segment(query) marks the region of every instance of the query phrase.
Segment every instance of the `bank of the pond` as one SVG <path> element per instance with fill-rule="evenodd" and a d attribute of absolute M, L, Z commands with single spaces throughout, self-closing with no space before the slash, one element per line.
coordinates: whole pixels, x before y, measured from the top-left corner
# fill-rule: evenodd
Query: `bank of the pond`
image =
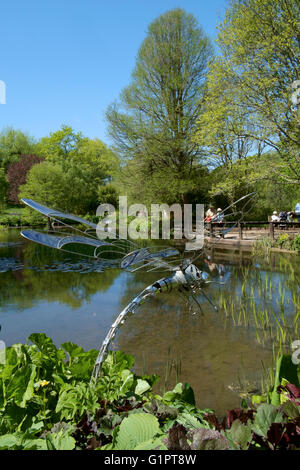
<path fill-rule="evenodd" d="M 294 236 L 290 236 L 288 233 L 284 233 L 273 239 L 266 237 L 256 241 L 252 246 L 252 250 L 255 254 L 260 251 L 264 252 L 272 250 L 273 251 L 277 251 L 288 252 L 298 254 L 300 253 L 300 233 Z"/>
<path fill-rule="evenodd" d="M 300 233 L 282 232 L 273 239 L 266 235 L 265 231 L 259 230 L 248 230 L 242 240 L 239 236 L 239 233 L 234 230 L 223 238 L 205 236 L 205 242 L 209 246 L 213 246 L 217 245 L 225 249 L 227 248 L 244 249 L 250 248 L 255 251 L 260 250 L 270 250 L 276 252 L 300 254 Z M 16 229 L 22 230 L 23 228 L 36 229 L 44 229 L 48 227 L 48 222 L 45 223 L 45 218 L 41 218 L 39 214 L 35 215 L 22 216 L 23 220 L 20 220 L 20 216 L 4 216 L 0 217 L 0 232 L 5 230 Z M 174 240 L 174 243 L 183 246 L 186 242 L 184 239 L 182 240 Z M 65 227 L 56 225 L 51 228 L 54 230 L 58 230 Z M 93 215 L 89 217 L 85 216 L 87 220 L 94 219 Z"/>
<path fill-rule="evenodd" d="M 273 240 L 269 237 L 264 236 L 260 236 L 256 238 L 241 240 L 237 238 L 213 239 L 209 237 L 205 238 L 205 240 L 208 246 L 212 247 L 216 246 L 225 250 L 239 249 L 244 250 L 254 251 L 255 254 L 258 251 L 265 252 L 269 251 L 285 253 L 300 254 L 300 233 L 292 237 L 288 234 L 284 233 L 279 236 Z"/>

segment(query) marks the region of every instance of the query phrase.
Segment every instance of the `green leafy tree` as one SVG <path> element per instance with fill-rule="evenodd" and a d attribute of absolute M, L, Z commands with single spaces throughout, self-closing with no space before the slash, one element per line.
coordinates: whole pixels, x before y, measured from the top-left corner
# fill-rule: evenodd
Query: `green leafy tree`
<path fill-rule="evenodd" d="M 247 193 L 256 192 L 257 196 L 251 210 L 247 216 L 247 220 L 266 220 L 276 209 L 279 213 L 283 210 L 289 211 L 293 210 L 300 196 L 300 190 L 299 186 L 288 182 L 274 174 L 270 173 L 270 168 L 280 165 L 280 156 L 275 152 L 268 152 L 260 156 L 252 155 L 244 159 L 237 160 L 229 166 L 224 165 L 219 166 L 210 173 L 210 183 L 211 185 L 209 193 L 216 206 L 224 207 L 228 202 L 232 202 Z"/>
<path fill-rule="evenodd" d="M 37 153 L 42 157 L 51 162 L 59 163 L 63 164 L 63 162 L 67 160 L 68 157 L 72 156 L 78 152 L 78 149 L 81 144 L 88 141 L 80 132 L 76 133 L 72 128 L 66 125 L 62 125 L 60 130 L 50 133 L 50 135 L 42 138 L 39 142 L 37 146 Z"/>
<path fill-rule="evenodd" d="M 112 178 L 117 173 L 119 166 L 119 158 L 98 139 L 91 140 L 73 131 L 71 127 L 63 126 L 60 130 L 41 140 L 38 146 L 39 155 L 43 156 L 46 160 L 45 165 L 38 165 L 38 168 L 28 173 L 27 182 L 21 189 L 21 197 L 28 197 L 47 205 L 83 215 L 90 211 L 95 212 L 98 203 L 102 201 L 99 195 L 101 190 Z"/>
<path fill-rule="evenodd" d="M 0 134 L 0 166 L 6 169 L 9 164 L 18 161 L 21 155 L 34 153 L 35 149 L 35 143 L 34 139 L 26 134 L 19 130 L 16 130 L 11 127 L 7 127 L 2 130 Z"/>
<path fill-rule="evenodd" d="M 117 176 L 119 172 L 120 168 L 120 159 L 118 155 L 111 150 L 99 139 L 95 138 L 96 139 L 86 139 L 81 142 L 78 149 L 78 157 L 82 159 L 83 162 L 90 163 L 94 168 L 94 172 L 98 167 L 99 176 L 102 182 L 103 180 L 109 181 Z"/>
<path fill-rule="evenodd" d="M 36 165 L 28 172 L 26 185 L 20 185 L 20 198 L 30 198 L 47 206 L 71 212 L 75 214 L 84 214 L 90 209 L 91 205 L 97 206 L 97 186 L 93 181 L 93 168 L 89 166 L 86 167 L 71 160 L 66 171 L 60 165 L 49 162 L 45 162 Z"/>
<path fill-rule="evenodd" d="M 66 195 L 68 190 L 66 186 L 66 177 L 64 172 L 60 166 L 47 162 L 43 162 L 33 166 L 27 174 L 26 184 L 20 186 L 19 193 L 19 199 L 24 198 L 28 198 L 49 206 L 54 208 L 67 209 L 67 202 Z"/>
<path fill-rule="evenodd" d="M 233 0 L 228 8 L 224 22 L 220 27 L 218 42 L 221 52 L 220 56 L 216 59 L 210 71 L 210 91 L 214 97 L 221 96 L 225 98 L 214 101 L 215 109 L 211 110 L 212 124 L 209 131 L 216 147 L 218 132 L 214 135 L 214 124 L 219 122 L 225 116 L 225 130 L 231 125 L 232 135 L 235 139 L 251 139 L 264 144 L 276 151 L 280 158 L 279 165 L 269 167 L 269 173 L 290 183 L 300 183 L 299 130 L 299 109 L 292 105 L 293 82 L 299 78 L 299 3 L 295 0 Z M 230 96 L 234 97 L 234 105 L 227 106 L 226 98 Z M 226 137 L 226 145 L 231 143 L 231 132 Z"/>
<path fill-rule="evenodd" d="M 191 139 L 201 108 L 199 98 L 203 92 L 208 63 L 212 50 L 209 40 L 197 23 L 195 18 L 181 9 L 174 9 L 163 14 L 150 24 L 146 38 L 139 49 L 131 83 L 121 94 L 119 103 L 112 104 L 108 109 L 106 114 L 109 125 L 109 133 L 113 140 L 116 149 L 127 164 L 122 175 L 127 190 L 132 197 L 140 201 L 153 200 L 165 202 L 187 202 L 188 193 L 200 185 L 197 169 L 201 156 L 201 149 Z M 130 175 L 134 174 L 135 183 Z"/>
<path fill-rule="evenodd" d="M 119 166 L 119 157 L 111 151 L 100 139 L 90 139 L 82 135 L 82 132 L 75 132 L 70 126 L 62 125 L 60 129 L 41 139 L 37 146 L 37 151 L 40 156 L 53 163 L 60 164 L 66 169 L 68 168 L 70 161 L 74 160 L 77 163 L 81 161 L 85 164 L 94 166 L 94 170 L 99 171 L 100 168 L 103 177 L 115 174 Z"/>
<path fill-rule="evenodd" d="M 202 111 L 197 122 L 198 126 L 194 138 L 195 142 L 205 148 L 206 162 L 208 166 L 214 168 L 221 165 L 226 167 L 228 171 L 232 171 L 232 165 L 237 161 L 248 157 L 255 149 L 257 156 L 260 156 L 266 145 L 261 142 L 256 142 L 251 135 L 255 130 L 255 124 L 249 120 L 249 111 L 245 108 L 241 107 L 239 101 L 239 94 L 235 87 L 234 82 L 230 83 L 229 79 L 223 82 L 223 88 L 226 83 L 226 90 L 219 89 L 221 85 L 219 76 L 214 72 L 219 60 L 215 62 L 211 64 L 207 79 L 206 90 Z"/>

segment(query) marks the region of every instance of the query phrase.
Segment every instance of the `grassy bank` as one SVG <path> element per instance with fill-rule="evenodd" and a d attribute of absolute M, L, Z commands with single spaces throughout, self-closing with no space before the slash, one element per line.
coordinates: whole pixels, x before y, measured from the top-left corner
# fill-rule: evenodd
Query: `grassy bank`
<path fill-rule="evenodd" d="M 40 214 L 31 212 L 27 208 L 16 206 L 12 206 L 4 208 L 0 212 L 0 228 L 16 227 L 33 226 L 31 227 L 44 225 L 47 223 L 47 219 Z"/>
<path fill-rule="evenodd" d="M 15 228 L 27 226 L 31 227 L 42 226 L 48 226 L 48 219 L 41 214 L 26 207 L 12 206 L 0 210 L 0 228 L 17 227 Z M 99 219 L 96 215 L 88 214 L 80 217 L 92 222 L 97 223 Z"/>
<path fill-rule="evenodd" d="M 284 233 L 273 240 L 269 237 L 264 237 L 260 239 L 255 241 L 252 246 L 252 251 L 254 255 L 263 255 L 268 253 L 272 249 L 279 249 L 283 251 L 289 251 L 293 252 L 300 253 L 300 233 L 294 236 Z"/>

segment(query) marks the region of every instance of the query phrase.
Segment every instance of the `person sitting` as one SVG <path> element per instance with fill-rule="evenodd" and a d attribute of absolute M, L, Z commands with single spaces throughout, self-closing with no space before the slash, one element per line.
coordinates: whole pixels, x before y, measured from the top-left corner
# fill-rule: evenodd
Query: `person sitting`
<path fill-rule="evenodd" d="M 224 219 L 224 213 L 223 215 L 222 210 L 223 209 L 219 208 L 217 209 L 217 213 L 213 219 L 213 222 L 217 222 L 222 223 Z"/>
<path fill-rule="evenodd" d="M 295 222 L 297 217 L 295 212 L 294 211 L 290 211 L 287 213 L 288 217 L 288 222 Z"/>
<path fill-rule="evenodd" d="M 223 212 L 221 208 L 218 208 L 217 210 L 217 214 L 213 217 L 212 222 L 214 222 L 218 223 L 218 228 L 221 229 L 223 226 L 224 216 Z M 220 235 L 221 238 L 224 238 L 224 234 L 222 230 L 220 230 L 219 235 Z"/>
<path fill-rule="evenodd" d="M 280 223 L 279 227 L 282 229 L 286 228 L 286 224 L 288 217 L 287 211 L 282 211 L 279 213 L 279 217 Z"/>
<path fill-rule="evenodd" d="M 210 206 L 206 213 L 206 218 L 205 216 L 204 222 L 211 222 L 213 217 L 215 216 L 215 210 L 213 206 Z"/>
<path fill-rule="evenodd" d="M 278 215 L 277 211 L 274 211 L 271 217 L 271 222 L 279 222 L 280 220 L 278 216 Z"/>
<path fill-rule="evenodd" d="M 287 222 L 287 211 L 281 211 L 279 215 L 280 222 Z"/>

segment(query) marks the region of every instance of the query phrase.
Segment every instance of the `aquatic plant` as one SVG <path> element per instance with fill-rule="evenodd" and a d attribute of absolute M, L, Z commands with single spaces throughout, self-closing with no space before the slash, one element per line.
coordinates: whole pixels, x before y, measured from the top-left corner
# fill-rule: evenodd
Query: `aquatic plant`
<path fill-rule="evenodd" d="M 300 234 L 297 234 L 293 240 L 293 246 L 294 250 L 298 251 L 299 253 L 300 251 Z"/>
<path fill-rule="evenodd" d="M 286 260 L 281 260 L 280 267 L 287 276 L 280 275 L 279 281 L 275 283 L 269 273 L 260 269 L 250 270 L 247 266 L 233 272 L 231 278 L 231 286 L 229 290 L 219 292 L 221 312 L 227 327 L 230 320 L 234 326 L 240 326 L 248 328 L 249 332 L 253 335 L 260 346 L 272 352 L 273 363 L 270 368 L 266 368 L 262 371 L 263 383 L 262 387 L 265 391 L 274 380 L 274 370 L 276 362 L 281 355 L 290 352 L 292 342 L 300 336 L 300 301 L 298 293 L 298 278 L 293 265 Z"/>

